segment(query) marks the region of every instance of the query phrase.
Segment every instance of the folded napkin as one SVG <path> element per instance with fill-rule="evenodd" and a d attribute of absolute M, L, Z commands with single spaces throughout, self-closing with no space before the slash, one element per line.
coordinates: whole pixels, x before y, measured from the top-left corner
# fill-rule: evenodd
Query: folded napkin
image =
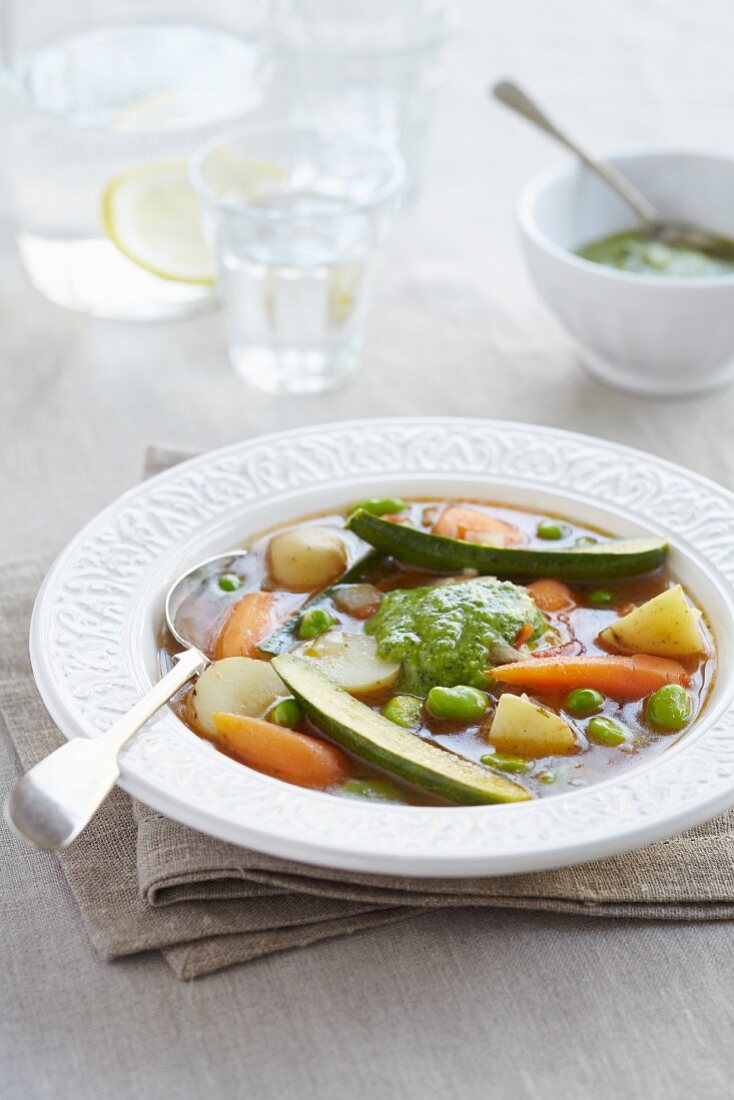
<path fill-rule="evenodd" d="M 734 811 L 670 840 L 628 855 L 556 871 L 481 879 L 411 879 L 321 869 L 268 856 L 221 842 L 186 828 L 115 789 L 85 833 L 57 857 L 74 893 L 93 946 L 107 960 L 157 948 L 180 978 L 188 979 L 277 951 L 405 919 L 429 909 L 474 906 L 534 909 L 612 917 L 702 920 L 734 918 Z M 25 563 L 0 567 L 0 618 L 5 628 L 0 657 L 0 721 L 16 749 L 20 768 L 25 770 L 63 741 L 38 698 L 26 653 L 30 608 L 44 572 L 39 564 Z M 156 472 L 187 456 L 167 448 L 150 448 L 145 472 Z"/>

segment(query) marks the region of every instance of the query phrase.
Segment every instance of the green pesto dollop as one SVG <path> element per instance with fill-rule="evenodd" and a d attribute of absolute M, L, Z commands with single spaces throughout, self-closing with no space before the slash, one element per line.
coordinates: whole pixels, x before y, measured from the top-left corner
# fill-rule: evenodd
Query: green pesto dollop
<path fill-rule="evenodd" d="M 579 256 L 592 262 L 637 274 L 691 278 L 729 275 L 734 274 L 734 242 L 724 238 L 716 238 L 716 252 L 709 252 L 652 239 L 642 230 L 631 230 L 612 235 L 586 245 L 576 251 Z"/>
<path fill-rule="evenodd" d="M 376 637 L 380 658 L 403 663 L 399 688 L 416 695 L 425 695 L 435 686 L 452 687 L 461 684 L 481 687 L 486 685 L 486 670 L 491 664 L 507 659 L 507 652 L 522 626 L 527 623 L 533 627 L 532 640 L 544 632 L 546 624 L 536 605 L 525 590 L 509 582 L 490 577 L 479 578 L 427 587 L 394 590 L 386 594 L 377 613 L 366 625 L 365 630 Z"/>

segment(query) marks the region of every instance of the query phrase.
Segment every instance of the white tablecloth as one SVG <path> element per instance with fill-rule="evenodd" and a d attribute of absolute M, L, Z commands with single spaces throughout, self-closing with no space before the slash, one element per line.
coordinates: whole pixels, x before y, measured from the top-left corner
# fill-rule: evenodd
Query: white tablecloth
<path fill-rule="evenodd" d="M 581 137 L 600 151 L 633 142 L 734 151 L 734 8 L 728 0 L 527 0 L 466 0 L 432 145 L 427 179 L 421 198 L 403 217 L 385 253 L 362 375 L 347 389 L 325 397 L 274 399 L 245 390 L 229 369 L 218 315 L 175 324 L 129 326 L 77 317 L 38 298 L 24 283 L 5 217 L 0 242 L 0 398 L 4 521 L 0 526 L 0 559 L 57 549 L 79 525 L 139 478 L 144 444 L 155 438 L 206 449 L 266 430 L 346 417 L 414 413 L 468 414 L 547 423 L 639 445 L 732 485 L 734 391 L 679 403 L 647 402 L 606 391 L 581 372 L 571 343 L 537 301 L 522 269 L 513 226 L 513 198 L 525 180 L 557 155 L 541 136 L 485 101 L 488 80 L 509 73 L 526 82 Z M 265 960 L 183 987 L 156 958 L 106 966 L 95 958 L 53 861 L 1 831 L 0 934 L 2 1093 L 10 1100 L 33 1097 L 319 1097 L 456 1097 L 693 1098 L 731 1095 L 734 962 L 730 924 L 656 925 L 471 911 L 436 916 Z M 61 938 L 74 946 L 76 965 L 61 973 L 54 959 Z M 295 985 L 310 989 L 310 1012 L 295 1015 L 289 994 Z M 0 741 L 4 787 L 13 775 L 12 752 Z"/>

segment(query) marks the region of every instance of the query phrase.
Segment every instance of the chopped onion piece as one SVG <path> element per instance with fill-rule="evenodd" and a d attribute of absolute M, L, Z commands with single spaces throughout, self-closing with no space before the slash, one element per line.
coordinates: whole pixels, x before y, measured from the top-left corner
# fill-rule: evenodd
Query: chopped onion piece
<path fill-rule="evenodd" d="M 370 617 L 377 612 L 380 606 L 383 594 L 376 586 L 368 583 L 356 583 L 338 586 L 335 590 L 333 596 L 333 602 L 339 609 L 352 616 L 362 619 Z"/>

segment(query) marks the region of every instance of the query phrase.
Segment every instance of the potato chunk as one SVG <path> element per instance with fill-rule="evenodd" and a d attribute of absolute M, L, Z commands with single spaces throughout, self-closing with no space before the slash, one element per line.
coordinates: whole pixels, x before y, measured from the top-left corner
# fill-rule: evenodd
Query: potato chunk
<path fill-rule="evenodd" d="M 326 587 L 345 571 L 347 563 L 347 550 L 343 539 L 334 531 L 317 527 L 299 527 L 274 536 L 269 545 L 269 567 L 272 580 L 280 587 L 298 592 L 308 592 Z"/>
<path fill-rule="evenodd" d="M 560 716 L 529 699 L 527 695 L 517 696 L 505 693 L 501 696 L 489 732 L 489 740 L 496 750 L 507 755 L 514 755 L 529 759 L 572 753 L 577 747 L 574 731 Z"/>
<path fill-rule="evenodd" d="M 690 605 L 680 584 L 657 595 L 619 620 L 600 634 L 600 639 L 611 647 L 632 653 L 675 658 L 695 655 L 704 651 L 706 647 L 699 623 L 702 612 Z"/>
<path fill-rule="evenodd" d="M 388 689 L 396 681 L 401 669 L 401 663 L 381 659 L 377 652 L 377 644 L 373 638 L 364 634 L 346 633 L 332 630 L 312 640 L 303 642 L 293 650 L 294 655 L 312 661 L 319 670 L 337 684 L 355 695 L 366 695 Z"/>
<path fill-rule="evenodd" d="M 212 715 L 222 712 L 260 718 L 276 699 L 289 695 L 288 689 L 268 662 L 244 657 L 234 656 L 214 662 L 202 673 L 189 697 L 189 711 L 192 723 L 200 732 L 210 737 L 215 736 L 217 731 Z"/>

